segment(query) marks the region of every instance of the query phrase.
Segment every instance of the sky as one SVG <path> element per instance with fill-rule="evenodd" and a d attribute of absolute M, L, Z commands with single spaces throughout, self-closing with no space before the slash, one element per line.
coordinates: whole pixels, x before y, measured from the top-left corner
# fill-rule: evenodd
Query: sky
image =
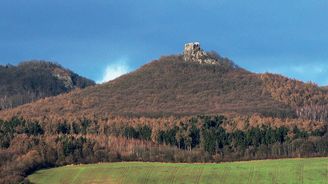
<path fill-rule="evenodd" d="M 311 81 L 321 85 L 328 85 L 328 12 L 328 0 L 322 0 L 193 0 L 58 0 L 54 1 L 36 0 L 0 0 L 0 64 L 16 64 L 20 62 L 35 59 L 56 62 L 83 76 L 90 78 L 100 83 L 113 79 L 125 73 L 132 71 L 153 60 L 157 59 L 163 55 L 177 54 L 182 53 L 185 42 L 199 41 L 205 50 L 218 52 L 222 56 L 230 58 L 238 65 L 254 72 L 269 72 L 281 74 L 307 82 Z"/>

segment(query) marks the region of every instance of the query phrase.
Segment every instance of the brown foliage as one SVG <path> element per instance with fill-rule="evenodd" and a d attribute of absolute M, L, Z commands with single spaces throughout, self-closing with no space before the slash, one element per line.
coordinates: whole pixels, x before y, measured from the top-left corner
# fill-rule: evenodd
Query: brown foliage
<path fill-rule="evenodd" d="M 46 116 L 50 118 L 56 116 L 69 118 L 70 116 L 81 117 L 92 114 L 100 118 L 107 117 L 109 114 L 127 116 L 144 116 L 151 117 L 158 116 L 210 114 L 227 113 L 248 114 L 257 113 L 275 116 L 292 116 L 291 108 L 273 99 L 269 93 L 265 92 L 263 82 L 257 75 L 224 62 L 217 65 L 210 65 L 184 62 L 181 56 L 171 56 L 169 57 L 164 57 L 159 60 L 152 62 L 133 72 L 108 83 L 88 88 L 84 90 L 77 90 L 70 93 L 54 97 L 44 99 L 37 102 L 19 107 L 13 110 L 0 113 L 0 117 L 11 117 L 17 115 L 22 116 L 26 118 Z"/>
<path fill-rule="evenodd" d="M 271 93 L 272 97 L 277 100 L 287 105 L 292 107 L 296 112 L 297 116 L 306 119 L 324 121 L 328 121 L 328 92 L 327 88 L 322 88 L 313 83 L 305 83 L 300 81 L 287 78 L 279 75 L 269 74 L 264 74 L 260 76 L 264 82 L 266 90 Z"/>

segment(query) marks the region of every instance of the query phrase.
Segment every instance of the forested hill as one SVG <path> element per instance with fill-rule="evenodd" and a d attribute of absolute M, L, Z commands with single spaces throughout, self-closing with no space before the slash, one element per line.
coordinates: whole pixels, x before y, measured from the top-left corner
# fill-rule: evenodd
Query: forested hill
<path fill-rule="evenodd" d="M 268 117 L 289 118 L 299 118 L 317 121 L 327 121 L 327 113 L 328 95 L 327 90 L 311 83 L 305 83 L 278 75 L 268 74 L 254 74 L 235 65 L 228 59 L 209 53 L 208 57 L 214 58 L 216 64 L 204 64 L 185 61 L 182 55 L 178 55 L 163 57 L 150 63 L 131 73 L 127 74 L 107 83 L 53 97 L 40 100 L 34 103 L 24 105 L 14 109 L 0 112 L 0 118 L 8 119 L 14 116 L 21 116 L 28 119 L 53 118 L 70 119 L 74 118 L 91 117 L 106 118 L 110 115 L 133 117 L 145 117 L 184 116 L 206 114 L 252 115 L 257 114 Z M 58 82 L 59 89 L 66 91 L 73 88 L 66 88 L 64 83 L 51 73 L 49 78 L 54 78 L 53 82 Z M 77 80 L 76 85 L 83 87 L 93 83 L 85 80 Z M 32 80 L 42 84 L 44 80 L 40 78 L 40 80 Z M 50 70 L 55 65 L 48 64 Z M 35 71 L 35 77 L 41 77 Z"/>
<path fill-rule="evenodd" d="M 186 62 L 181 55 L 173 56 L 163 57 L 146 65 L 135 71 L 110 82 L 85 89 L 72 92 L 67 94 L 41 100 L 35 103 L 25 105 L 12 110 L 0 113 L 1 117 L 8 117 L 18 115 L 28 118 L 49 117 L 67 117 L 72 116 L 79 117 L 86 116 L 91 114 L 100 117 L 105 117 L 109 115 L 147 116 L 156 117 L 160 116 L 183 115 L 214 114 L 222 113 L 251 114 L 257 113 L 269 116 L 289 117 L 295 115 L 291 107 L 274 99 L 269 92 L 265 90 L 264 82 L 255 74 L 238 67 L 227 59 L 216 56 L 218 61 L 216 64 L 201 64 L 194 62 Z"/>
<path fill-rule="evenodd" d="M 16 66 L 10 65 L 0 65 L 0 110 L 11 108 L 27 103 L 37 100 L 44 97 L 53 96 L 63 93 L 68 92 L 76 88 L 84 88 L 91 85 L 95 84 L 94 82 L 68 70 L 57 64 L 49 62 L 41 61 L 27 61 L 29 62 L 24 62 Z"/>

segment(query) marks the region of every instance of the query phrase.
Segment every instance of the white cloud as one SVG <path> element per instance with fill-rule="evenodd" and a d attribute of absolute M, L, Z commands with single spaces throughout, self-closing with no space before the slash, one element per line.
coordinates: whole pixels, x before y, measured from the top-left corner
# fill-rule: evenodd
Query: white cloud
<path fill-rule="evenodd" d="M 127 59 L 123 58 L 122 58 L 110 64 L 106 66 L 106 67 L 103 74 L 102 79 L 97 81 L 98 85 L 99 84 L 110 81 L 119 77 L 129 72 L 130 70 L 130 68 L 127 62 Z"/>

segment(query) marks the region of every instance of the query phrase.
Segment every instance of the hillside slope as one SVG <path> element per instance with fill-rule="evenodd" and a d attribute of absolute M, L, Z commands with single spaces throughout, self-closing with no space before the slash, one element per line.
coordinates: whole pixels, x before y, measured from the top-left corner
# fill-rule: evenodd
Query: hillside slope
<path fill-rule="evenodd" d="M 68 92 L 76 88 L 84 88 L 91 85 L 95 84 L 94 82 L 88 79 L 82 77 L 76 74 L 69 70 L 64 68 L 59 65 L 53 63 L 41 61 L 31 61 L 27 62 L 24 62 L 16 66 L 9 65 L 3 66 L 0 65 L 0 110 L 3 109 L 11 108 L 27 103 L 37 100 L 44 97 L 53 96 L 63 93 Z"/>
<path fill-rule="evenodd" d="M 55 97 L 49 98 L 30 104 L 22 106 L 10 111 L 2 112 L 0 117 L 10 117 L 16 115 L 30 118 L 59 116 L 63 117 L 74 116 L 79 117 L 92 114 L 105 118 L 108 114 L 121 115 L 150 116 L 175 115 L 185 115 L 226 113 L 251 114 L 256 113 L 267 115 L 276 116 L 293 116 L 292 109 L 287 105 L 272 98 L 271 94 L 265 90 L 265 85 L 258 75 L 247 71 L 236 66 L 228 60 L 223 58 L 217 58 L 219 62 L 216 64 L 202 64 L 191 62 L 185 62 L 182 56 L 168 56 L 152 62 L 129 74 L 123 76 L 113 81 L 82 90 L 78 90 L 73 92 Z"/>
<path fill-rule="evenodd" d="M 320 121 L 328 121 L 328 89 L 317 85 L 313 83 L 305 83 L 294 79 L 290 79 L 280 75 L 270 74 L 263 74 L 259 76 L 263 81 L 265 85 L 265 89 L 269 92 L 274 99 L 287 105 L 291 107 L 296 113 L 298 117 L 305 119 Z"/>

